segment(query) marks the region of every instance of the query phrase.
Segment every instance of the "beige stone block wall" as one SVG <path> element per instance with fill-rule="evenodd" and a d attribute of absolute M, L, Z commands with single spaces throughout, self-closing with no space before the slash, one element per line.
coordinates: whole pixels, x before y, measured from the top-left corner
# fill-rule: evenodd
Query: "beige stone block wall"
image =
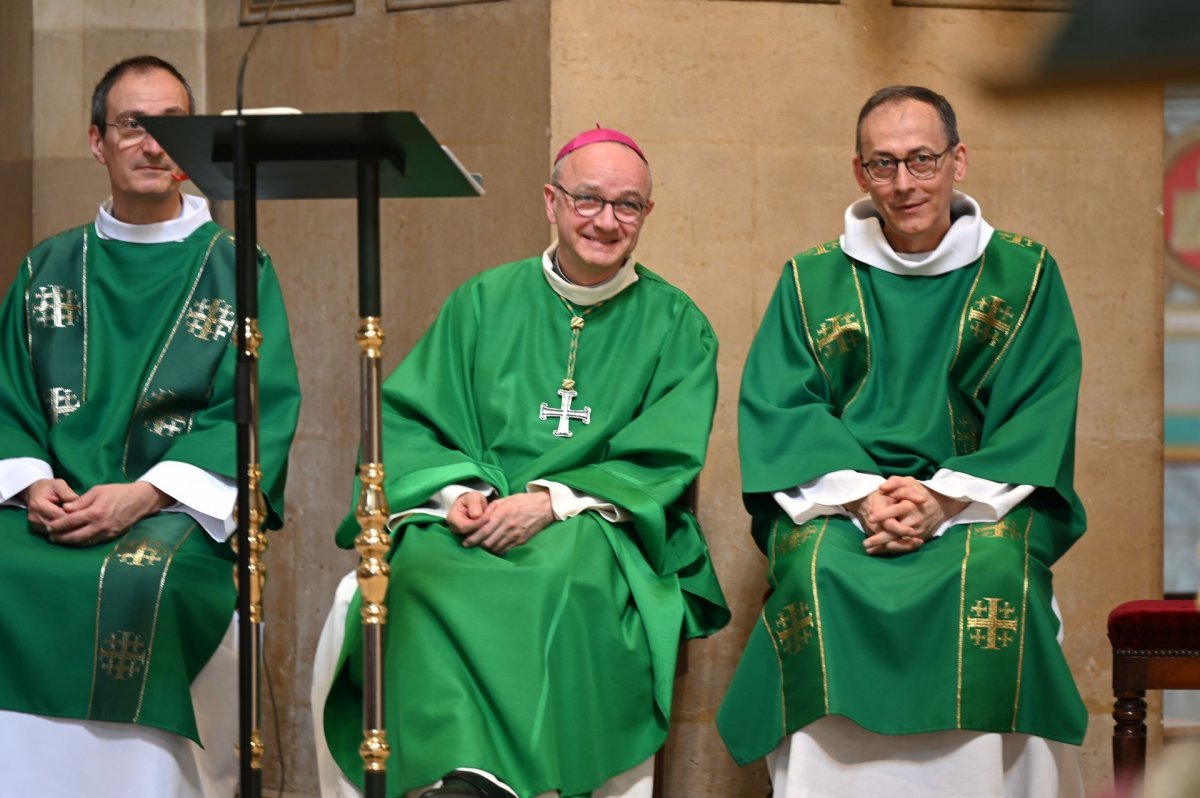
<path fill-rule="evenodd" d="M 687 289 L 713 322 L 721 342 L 721 398 L 700 494 L 701 518 L 735 614 L 732 626 L 708 641 L 691 643 L 689 673 L 681 680 L 669 753 L 668 794 L 700 798 L 759 797 L 768 789 L 763 765 L 734 768 L 714 732 L 713 716 L 764 594 L 763 559 L 752 544 L 739 498 L 735 421 L 736 398 L 743 357 L 785 260 L 795 252 L 838 235 L 845 206 L 860 195 L 850 172 L 857 109 L 874 89 L 893 83 L 921 83 L 944 93 L 955 105 L 972 163 L 963 189 L 978 199 L 991 223 L 1044 241 L 1062 266 L 1083 337 L 1085 365 L 1078 430 L 1078 481 L 1091 517 L 1090 533 L 1056 568 L 1058 593 L 1065 617 L 1067 654 L 1092 718 L 1085 754 L 1085 776 L 1092 790 L 1108 781 L 1111 700 L 1105 618 L 1115 603 L 1161 590 L 1161 303 L 1158 206 L 1161 165 L 1162 94 L 1154 90 L 1106 91 L 1002 100 L 984 89 L 980 80 L 1026 71 L 1033 48 L 1059 21 L 1059 14 L 896 8 L 886 0 L 844 0 L 840 5 L 672 0 L 577 0 L 552 3 L 552 139 L 556 141 L 597 120 L 629 130 L 654 164 L 656 208 L 642 236 L 639 259 Z"/>
<path fill-rule="evenodd" d="M 89 151 L 87 136 L 93 87 L 111 65 L 126 57 L 146 53 L 157 55 L 174 64 L 188 78 L 197 99 L 198 110 L 203 112 L 205 92 L 204 9 L 190 0 L 127 0 L 121 3 L 99 3 L 82 0 L 34 0 L 32 4 L 32 96 L 37 99 L 32 108 L 33 141 L 32 238 L 35 242 L 60 231 L 90 221 L 109 192 L 107 174 Z"/>
<path fill-rule="evenodd" d="M 0 50 L 4 55 L 7 77 L 0 81 L 0 109 L 4 110 L 8 135 L 0 136 L 0 186 L 6 187 L 0 193 L 0 284 L 6 287 L 15 275 L 18 264 L 31 244 L 33 132 L 33 96 L 32 87 L 33 59 L 32 36 L 33 13 L 32 0 L 15 0 L 0 6 Z"/>

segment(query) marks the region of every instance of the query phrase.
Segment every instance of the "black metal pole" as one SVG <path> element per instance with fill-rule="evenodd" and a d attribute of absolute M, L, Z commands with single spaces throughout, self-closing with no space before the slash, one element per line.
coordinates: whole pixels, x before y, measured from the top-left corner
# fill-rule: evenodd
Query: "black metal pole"
<path fill-rule="evenodd" d="M 356 512 L 363 530 L 355 544 L 363 559 L 359 569 L 359 583 L 363 598 L 364 693 L 363 700 L 364 740 L 360 750 L 364 760 L 364 793 L 367 798 L 384 798 L 386 791 L 386 762 L 388 755 L 385 725 L 384 682 L 384 635 L 386 620 L 385 598 L 388 575 L 386 556 L 390 541 L 386 531 L 387 503 L 382 487 L 383 467 L 380 401 L 383 331 L 380 323 L 381 303 L 379 199 L 379 165 L 377 161 L 360 161 L 357 168 L 357 202 L 359 281 L 359 311 L 362 323 L 359 333 L 361 353 L 361 454 L 360 477 L 363 492 Z"/>
<path fill-rule="evenodd" d="M 255 760 L 255 735 L 259 696 L 258 683 L 258 643 L 256 626 L 251 621 L 250 516 L 253 500 L 250 493 L 249 467 L 255 418 L 252 393 L 256 361 L 249 352 L 246 319 L 257 319 L 257 267 L 255 185 L 255 165 L 249 158 L 245 117 L 238 116 L 234 125 L 234 172 L 237 332 L 237 357 L 235 411 L 237 435 L 237 573 L 239 629 L 239 725 L 240 795 L 244 798 L 260 798 L 262 790 L 261 768 Z"/>

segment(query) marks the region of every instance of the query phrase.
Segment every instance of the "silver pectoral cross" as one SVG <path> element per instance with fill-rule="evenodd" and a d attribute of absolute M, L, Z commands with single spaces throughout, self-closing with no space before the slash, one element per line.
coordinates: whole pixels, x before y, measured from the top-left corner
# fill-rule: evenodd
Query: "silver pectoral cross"
<path fill-rule="evenodd" d="M 560 389 L 556 392 L 562 397 L 561 409 L 553 409 L 544 402 L 540 405 L 539 420 L 543 421 L 552 418 L 559 418 L 559 424 L 552 434 L 557 437 L 573 437 L 569 426 L 571 420 L 581 421 L 585 425 L 590 423 L 591 408 L 586 406 L 581 410 L 571 410 L 571 402 L 577 395 L 576 390 Z"/>

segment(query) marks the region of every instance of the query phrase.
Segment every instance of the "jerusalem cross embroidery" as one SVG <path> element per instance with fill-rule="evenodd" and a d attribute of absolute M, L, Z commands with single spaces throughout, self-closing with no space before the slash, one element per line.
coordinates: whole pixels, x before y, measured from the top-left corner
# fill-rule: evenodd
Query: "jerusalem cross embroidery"
<path fill-rule="evenodd" d="M 978 450 L 981 437 L 981 429 L 978 420 L 964 410 L 955 415 L 953 432 L 955 443 L 956 454 L 969 454 Z"/>
<path fill-rule="evenodd" d="M 827 254 L 831 252 L 840 250 L 840 243 L 837 239 L 818 245 L 806 251 L 804 254 L 808 256 L 815 256 Z"/>
<path fill-rule="evenodd" d="M 47 392 L 47 401 L 52 417 L 53 422 L 57 423 L 62 418 L 72 413 L 80 407 L 80 398 L 71 390 L 64 387 L 54 387 Z"/>
<path fill-rule="evenodd" d="M 1035 247 L 1037 242 L 1027 237 L 1016 233 L 997 231 L 996 235 L 1000 238 L 1011 243 L 1029 248 Z"/>
<path fill-rule="evenodd" d="M 986 597 L 975 602 L 969 611 L 971 616 L 967 618 L 967 627 L 972 630 L 970 636 L 973 644 L 985 650 L 999 650 L 1011 644 L 1018 629 L 1018 623 L 1013 617 L 1017 611 L 1007 602 L 995 597 Z"/>
<path fill-rule="evenodd" d="M 781 653 L 788 655 L 799 654 L 812 640 L 813 617 L 806 602 L 798 601 L 788 605 L 780 612 L 776 616 L 773 627 L 773 633 Z"/>
<path fill-rule="evenodd" d="M 146 661 L 145 642 L 141 636 L 129 631 L 110 634 L 103 644 L 99 657 L 100 664 L 106 674 L 116 680 L 121 681 L 140 675 Z"/>
<path fill-rule="evenodd" d="M 31 309 L 35 321 L 43 328 L 63 328 L 74 326 L 76 322 L 76 315 L 80 308 L 75 292 L 60 285 L 45 285 L 38 288 L 34 296 L 34 303 Z"/>
<path fill-rule="evenodd" d="M 164 437 L 174 437 L 189 431 L 191 424 L 190 416 L 157 409 L 168 403 L 177 396 L 174 392 L 166 389 L 156 389 L 150 397 L 144 402 L 143 407 L 145 414 L 143 425 L 154 434 Z"/>
<path fill-rule="evenodd" d="M 193 303 L 186 316 L 188 332 L 201 340 L 218 340 L 228 337 L 234 327 L 236 317 L 234 307 L 220 298 L 198 300 Z"/>
<path fill-rule="evenodd" d="M 785 531 L 777 533 L 775 550 L 778 558 L 794 551 L 803 545 L 818 532 L 807 524 L 799 527 L 793 526 Z"/>
<path fill-rule="evenodd" d="M 992 524 L 974 524 L 970 526 L 969 537 L 974 538 L 1005 538 L 1013 540 L 1021 540 L 1024 536 L 1024 526 L 1010 519 L 1006 518 Z"/>
<path fill-rule="evenodd" d="M 855 313 L 848 312 L 832 317 L 828 317 L 817 329 L 817 345 L 827 357 L 833 356 L 848 352 L 855 348 L 859 343 L 861 331 L 861 326 Z"/>
<path fill-rule="evenodd" d="M 166 546 L 159 541 L 151 540 L 125 541 L 114 550 L 120 563 L 134 567 L 156 566 L 168 553 Z"/>
<path fill-rule="evenodd" d="M 972 332 L 977 339 L 991 347 L 1004 340 L 1010 331 L 1013 313 L 1009 304 L 998 296 L 986 296 L 975 302 L 969 313 Z"/>

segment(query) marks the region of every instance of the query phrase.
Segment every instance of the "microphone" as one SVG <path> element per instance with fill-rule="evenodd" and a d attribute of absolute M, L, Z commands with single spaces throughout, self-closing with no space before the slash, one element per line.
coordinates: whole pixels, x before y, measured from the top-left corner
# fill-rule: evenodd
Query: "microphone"
<path fill-rule="evenodd" d="M 242 116 L 243 104 L 243 92 L 244 74 L 250 56 L 262 32 L 269 20 L 278 0 L 272 0 L 241 59 L 238 72 L 236 88 L 236 102 L 237 116 Z"/>

